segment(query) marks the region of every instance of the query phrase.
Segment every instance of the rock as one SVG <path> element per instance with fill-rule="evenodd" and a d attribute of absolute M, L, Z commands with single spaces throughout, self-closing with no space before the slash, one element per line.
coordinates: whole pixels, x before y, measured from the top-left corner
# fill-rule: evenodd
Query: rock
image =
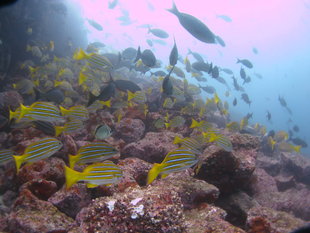
<path fill-rule="evenodd" d="M 153 163 L 161 163 L 167 153 L 179 147 L 173 143 L 174 137 L 177 136 L 181 137 L 181 135 L 167 131 L 164 132 L 148 132 L 143 139 L 137 142 L 131 143 L 124 147 L 123 151 L 121 153 L 122 158 L 132 157 L 136 157 L 148 162 Z"/>
<path fill-rule="evenodd" d="M 191 209 L 196 208 L 203 203 L 214 203 L 218 198 L 220 193 L 218 189 L 213 185 L 201 180 L 196 179 L 189 175 L 189 171 L 184 171 L 182 172 L 174 173 L 170 174 L 165 178 L 154 181 L 152 185 L 161 187 L 165 187 L 171 190 L 176 191 L 181 198 L 181 200 L 184 209 Z"/>
<path fill-rule="evenodd" d="M 208 122 L 211 122 L 216 124 L 218 128 L 225 128 L 228 121 L 227 117 L 222 114 L 218 111 L 216 111 L 214 112 L 212 113 L 214 114 L 210 114 L 207 116 Z"/>
<path fill-rule="evenodd" d="M 24 166 L 26 165 L 23 166 L 17 176 L 20 183 L 22 184 L 34 179 L 43 179 L 49 181 L 54 181 L 57 185 L 58 187 L 62 187 L 65 181 L 64 172 L 64 166 L 65 164 L 62 159 L 51 157 L 46 159 Z"/>
<path fill-rule="evenodd" d="M 77 146 L 73 138 L 69 135 L 62 135 L 63 148 L 61 150 L 62 153 L 66 155 L 75 155 L 77 152 L 78 151 Z"/>
<path fill-rule="evenodd" d="M 2 198 L 3 204 L 8 207 L 11 207 L 15 200 L 18 196 L 19 195 L 15 192 L 11 190 L 7 190 L 3 195 Z"/>
<path fill-rule="evenodd" d="M 256 151 L 252 149 L 253 150 L 233 150 L 232 152 L 228 152 L 221 149 L 214 145 L 213 145 L 206 148 L 203 153 L 203 160 L 202 165 L 197 175 L 198 178 L 206 181 L 214 185 L 219 188 L 222 194 L 227 193 L 232 193 L 236 190 L 242 189 L 247 187 L 251 179 L 252 174 L 255 168 L 255 161 Z"/>
<path fill-rule="evenodd" d="M 296 182 L 294 176 L 285 176 L 279 175 L 275 177 L 274 178 L 276 182 L 277 187 L 280 192 L 284 191 L 288 189 L 296 187 Z"/>
<path fill-rule="evenodd" d="M 230 139 L 232 143 L 235 150 L 237 150 L 241 148 L 244 149 L 253 149 L 258 150 L 260 146 L 260 142 L 259 137 L 248 134 L 245 134 L 235 133 L 230 135 Z"/>
<path fill-rule="evenodd" d="M 224 210 L 214 206 L 205 204 L 199 208 L 186 211 L 184 212 L 185 218 L 186 232 L 191 233 L 204 233 L 209 232 L 242 233 L 246 233 L 241 228 L 236 227 L 225 221 L 226 214 Z"/>
<path fill-rule="evenodd" d="M 260 168 L 256 168 L 253 174 L 253 178 L 251 183 L 250 186 L 251 191 L 255 197 L 261 194 L 267 193 L 271 193 L 278 192 L 278 188 L 277 187 L 276 182 L 273 177 L 268 174 L 265 170 Z"/>
<path fill-rule="evenodd" d="M 254 199 L 249 196 L 244 192 L 239 191 L 228 196 L 222 197 L 216 202 L 217 206 L 222 208 L 223 209 L 227 212 L 227 217 L 224 219 L 226 220 L 235 226 L 239 227 L 244 228 L 246 223 L 247 217 L 247 213 L 251 208 L 255 206 L 259 206 L 259 205 Z"/>
<path fill-rule="evenodd" d="M 127 188 L 131 186 L 133 187 L 136 186 L 146 186 L 148 171 L 151 169 L 152 165 L 138 158 L 127 158 L 118 162 L 118 167 L 119 165 L 123 172 L 123 178 L 118 185 L 118 187 L 119 191 L 123 191 Z"/>
<path fill-rule="evenodd" d="M 4 145 L 8 138 L 9 137 L 7 133 L 2 131 L 1 133 L 0 131 L 0 145 Z M 1 129 L 1 125 L 0 127 Z"/>
<path fill-rule="evenodd" d="M 181 199 L 175 191 L 159 186 L 149 186 L 145 189 L 135 188 L 128 188 L 125 193 L 117 193 L 110 197 L 103 197 L 95 199 L 88 207 L 82 209 L 76 218 L 76 221 L 80 227 L 84 232 L 144 232 L 152 233 L 163 232 L 184 232 L 185 228 L 184 223 L 184 218 L 182 212 L 182 206 Z"/>
<path fill-rule="evenodd" d="M 266 156 L 263 153 L 259 152 L 256 159 L 256 166 L 260 168 L 263 168 L 269 175 L 274 176 L 278 175 L 280 173 L 282 165 L 281 164 L 279 160 L 279 158 Z"/>
<path fill-rule="evenodd" d="M 7 216 L 1 213 L 0 214 L 0 232 L 4 232 L 2 233 L 8 232 L 8 227 Z"/>
<path fill-rule="evenodd" d="M 17 198 L 13 209 L 8 218 L 9 231 L 14 233 L 33 232 L 66 232 L 69 228 L 72 223 L 73 225 L 73 220 L 64 214 L 57 210 L 51 203 L 37 199 L 29 190 L 25 189 L 20 193 L 18 200 Z"/>
<path fill-rule="evenodd" d="M 0 93 L 0 108 L 6 108 L 15 110 L 15 109 L 19 107 L 22 102 L 23 104 L 23 99 L 21 95 L 16 91 L 7 91 Z"/>
<path fill-rule="evenodd" d="M 291 232 L 295 229 L 304 225 L 305 223 L 303 220 L 296 218 L 289 214 L 281 211 L 277 211 L 264 207 L 254 207 L 248 211 L 247 225 L 248 231 L 246 232 L 253 233 L 266 233 L 270 232 L 279 233 L 287 233 Z"/>
<path fill-rule="evenodd" d="M 144 134 L 145 130 L 145 126 L 142 120 L 138 119 L 124 118 L 118 123 L 117 123 L 115 128 L 116 134 L 126 142 L 129 143 L 137 141 L 141 139 Z"/>
<path fill-rule="evenodd" d="M 53 181 L 49 181 L 42 179 L 33 179 L 23 184 L 20 188 L 20 192 L 22 192 L 22 190 L 27 189 L 35 196 L 39 199 L 44 200 L 46 200 L 57 191 L 57 184 Z"/>
<path fill-rule="evenodd" d="M 5 192 L 7 189 L 16 190 L 16 171 L 15 164 L 12 160 L 12 162 L 9 162 L 0 166 L 0 194 Z"/>
<path fill-rule="evenodd" d="M 62 212 L 74 219 L 77 214 L 82 208 L 87 206 L 91 201 L 91 195 L 85 184 L 78 183 L 66 191 L 65 187 L 64 187 L 57 192 L 52 195 L 48 200 L 50 202 L 55 206 Z"/>

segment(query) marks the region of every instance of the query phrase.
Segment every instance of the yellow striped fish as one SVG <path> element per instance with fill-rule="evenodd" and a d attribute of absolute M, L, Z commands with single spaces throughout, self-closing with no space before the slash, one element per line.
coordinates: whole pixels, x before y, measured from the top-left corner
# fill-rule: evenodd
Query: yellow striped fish
<path fill-rule="evenodd" d="M 62 146 L 61 142 L 54 138 L 48 137 L 41 139 L 31 144 L 25 149 L 24 154 L 19 156 L 15 155 L 13 156 L 15 160 L 17 172 L 18 174 L 21 165 L 26 162 L 30 162 L 30 163 L 38 161 L 49 157 L 59 150 L 60 150 Z"/>
<path fill-rule="evenodd" d="M 77 119 L 71 119 L 63 126 L 55 126 L 55 135 L 56 137 L 60 135 L 60 134 L 64 132 L 65 133 L 73 133 L 83 128 L 84 125 L 82 121 Z"/>
<path fill-rule="evenodd" d="M 118 182 L 122 177 L 122 170 L 116 165 L 112 162 L 110 161 L 106 161 L 102 163 L 96 163 L 89 166 L 84 169 L 83 172 L 78 172 L 66 166 L 65 167 L 66 187 L 68 190 L 71 186 L 79 181 L 83 181 L 87 182 L 87 188 L 91 188 L 95 187 L 99 185 L 110 185 Z"/>
<path fill-rule="evenodd" d="M 191 123 L 190 128 L 197 128 L 202 131 L 206 131 L 210 129 L 211 127 L 212 129 L 212 124 L 203 120 L 198 122 L 199 121 L 197 121 L 194 119 L 192 119 L 192 125 Z"/>
<path fill-rule="evenodd" d="M 69 164 L 70 168 L 74 168 L 74 166 L 76 163 L 80 164 L 84 164 L 97 162 L 101 162 L 105 160 L 109 159 L 115 156 L 118 152 L 116 149 L 107 143 L 103 142 L 94 142 L 81 147 L 80 147 L 77 153 L 77 155 L 69 155 Z"/>
<path fill-rule="evenodd" d="M 146 102 L 146 97 L 145 93 L 141 91 L 136 91 L 135 93 L 128 91 L 127 90 L 128 95 L 127 100 L 129 103 L 133 102 L 135 103 L 142 104 Z"/>
<path fill-rule="evenodd" d="M 74 106 L 68 109 L 63 108 L 65 107 L 60 106 L 60 110 L 62 115 L 69 118 L 76 119 L 83 121 L 88 119 L 89 118 L 89 114 L 87 108 L 85 106 L 77 105 L 78 106 Z"/>
<path fill-rule="evenodd" d="M 87 108 L 89 113 L 93 113 L 100 109 L 101 109 L 105 106 L 110 108 L 111 106 L 111 100 L 105 101 L 97 100 L 89 106 Z"/>
<path fill-rule="evenodd" d="M 229 138 L 228 139 L 225 135 L 221 134 L 216 130 L 212 129 L 213 130 L 208 130 L 208 132 L 203 132 L 203 136 L 207 139 L 208 142 L 215 142 L 217 146 L 218 146 L 225 150 L 226 151 L 231 152 L 233 148 L 232 144 Z"/>
<path fill-rule="evenodd" d="M 60 113 L 59 108 L 52 103 L 48 102 L 36 102 L 31 105 L 31 106 L 27 107 L 21 104 L 20 109 L 20 113 L 18 117 L 17 122 L 18 122 L 25 119 L 38 120 L 52 122 L 59 122 L 64 121 L 64 120 Z M 10 118 L 12 118 L 16 117 L 16 113 L 14 113 L 10 112 Z"/>
<path fill-rule="evenodd" d="M 198 159 L 198 158 L 190 149 L 182 147 L 168 153 L 162 163 L 158 164 L 159 163 L 155 163 L 152 168 L 149 172 L 148 174 L 147 183 L 149 184 L 155 180 L 158 175 L 161 175 L 162 178 L 166 177 L 168 174 L 181 171 L 191 167 L 197 164 L 199 160 Z"/>
<path fill-rule="evenodd" d="M 15 160 L 13 159 L 14 151 L 7 149 L 3 149 L 1 150 L 0 151 L 0 164 L 2 164 L 12 160 Z"/>
<path fill-rule="evenodd" d="M 182 139 L 180 137 L 176 136 L 173 143 L 176 144 L 180 144 L 181 146 L 189 149 L 196 154 L 201 154 L 201 150 L 203 146 L 203 142 L 202 141 L 199 137 L 191 138 L 187 137 Z M 202 135 L 201 136 L 202 138 Z"/>

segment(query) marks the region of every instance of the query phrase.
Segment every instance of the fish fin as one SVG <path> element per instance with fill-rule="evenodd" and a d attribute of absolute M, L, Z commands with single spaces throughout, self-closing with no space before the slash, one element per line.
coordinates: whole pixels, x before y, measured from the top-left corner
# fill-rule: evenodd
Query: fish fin
<path fill-rule="evenodd" d="M 55 126 L 55 136 L 57 137 L 64 131 L 64 127 L 62 126 Z"/>
<path fill-rule="evenodd" d="M 147 180 L 147 184 L 150 184 L 151 183 L 156 179 L 160 172 L 161 164 L 155 163 L 151 169 L 148 174 Z"/>
<path fill-rule="evenodd" d="M 68 113 L 68 110 L 61 106 L 59 106 L 61 114 L 64 116 Z"/>
<path fill-rule="evenodd" d="M 86 75 L 81 72 L 80 71 L 78 82 L 79 85 L 82 85 L 87 79 Z"/>
<path fill-rule="evenodd" d="M 109 101 L 98 101 L 103 105 L 109 107 L 111 107 L 111 100 L 107 100 Z"/>
<path fill-rule="evenodd" d="M 25 106 L 22 104 L 20 106 L 21 109 L 20 114 L 16 122 L 19 122 L 26 113 L 28 112 L 29 108 Z"/>
<path fill-rule="evenodd" d="M 127 92 L 128 94 L 128 99 L 127 100 L 129 101 L 133 99 L 134 97 L 135 99 L 136 94 L 128 90 Z"/>
<path fill-rule="evenodd" d="M 168 174 L 163 174 L 162 173 L 161 178 L 164 178 L 168 176 Z"/>
<path fill-rule="evenodd" d="M 141 57 L 141 50 L 139 45 L 136 57 L 133 63 L 136 63 Z"/>
<path fill-rule="evenodd" d="M 13 112 L 13 110 L 12 112 L 10 108 L 9 110 L 9 118 L 10 122 L 13 118 L 17 118 L 17 114 L 18 116 L 17 111 Z"/>
<path fill-rule="evenodd" d="M 87 188 L 94 188 L 98 186 L 99 185 L 95 184 L 88 183 L 86 184 Z"/>
<path fill-rule="evenodd" d="M 79 159 L 77 155 L 71 155 L 69 154 L 68 158 L 69 156 L 69 167 L 72 169 L 74 169 L 75 164 L 78 160 Z"/>
<path fill-rule="evenodd" d="M 92 92 L 89 92 L 89 98 L 87 106 L 89 106 L 97 100 L 97 95 L 96 97 L 93 93 L 92 95 Z"/>
<path fill-rule="evenodd" d="M 74 53 L 73 58 L 75 60 L 79 60 L 87 58 L 88 56 L 81 48 L 79 49 Z"/>
<path fill-rule="evenodd" d="M 37 80 L 33 81 L 34 85 L 37 87 L 38 87 L 40 83 L 38 78 Z"/>
<path fill-rule="evenodd" d="M 17 173 L 19 173 L 20 167 L 24 161 L 24 156 L 17 156 L 13 155 L 13 159 L 14 157 L 16 167 Z"/>
<path fill-rule="evenodd" d="M 198 121 L 197 121 L 194 119 L 192 119 L 192 123 L 190 127 L 191 128 L 193 128 L 198 127 L 198 123 L 199 125 Z"/>
<path fill-rule="evenodd" d="M 238 57 L 237 60 L 236 64 L 237 62 L 237 64 L 241 62 L 241 61 Z"/>
<path fill-rule="evenodd" d="M 297 146 L 293 146 L 294 151 L 298 153 L 300 152 L 301 146 L 299 145 Z"/>
<path fill-rule="evenodd" d="M 170 127 L 170 123 L 164 123 L 166 128 L 169 128 Z"/>
<path fill-rule="evenodd" d="M 181 137 L 175 136 L 173 143 L 176 144 L 178 144 L 182 142 L 182 139 L 180 138 Z"/>
<path fill-rule="evenodd" d="M 82 173 L 76 171 L 66 166 L 64 166 L 65 170 L 66 184 L 66 189 L 68 189 L 74 184 L 78 182 L 81 177 Z"/>
<path fill-rule="evenodd" d="M 168 9 L 166 10 L 176 15 L 177 17 L 180 13 L 177 8 L 173 0 L 173 5 L 171 9 Z"/>

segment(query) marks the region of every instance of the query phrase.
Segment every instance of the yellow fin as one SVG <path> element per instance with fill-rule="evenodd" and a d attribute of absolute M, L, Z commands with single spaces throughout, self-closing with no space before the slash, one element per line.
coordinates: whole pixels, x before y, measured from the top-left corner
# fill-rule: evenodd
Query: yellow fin
<path fill-rule="evenodd" d="M 78 172 L 66 166 L 64 167 L 65 169 L 66 184 L 66 188 L 68 189 L 74 184 L 78 182 L 81 178 L 83 174 L 83 173 Z"/>
<path fill-rule="evenodd" d="M 80 71 L 78 82 L 79 85 L 82 85 L 87 79 L 86 75 L 81 72 Z"/>
<path fill-rule="evenodd" d="M 86 184 L 87 188 L 94 188 L 98 186 L 99 185 L 95 184 L 88 183 Z"/>
<path fill-rule="evenodd" d="M 13 155 L 13 157 L 15 161 L 17 173 L 19 173 L 20 168 L 24 161 L 24 155 L 20 156 L 17 156 Z"/>
<path fill-rule="evenodd" d="M 151 169 L 148 174 L 147 180 L 147 184 L 150 184 L 151 183 L 156 179 L 160 172 L 161 164 L 155 163 Z"/>
<path fill-rule="evenodd" d="M 109 107 L 111 107 L 111 100 L 107 100 L 109 101 L 98 101 L 103 105 Z"/>
<path fill-rule="evenodd" d="M 79 49 L 74 53 L 73 58 L 73 59 L 78 60 L 84 59 L 88 57 L 88 56 L 81 48 Z"/>
<path fill-rule="evenodd" d="M 199 122 L 194 119 L 192 119 L 192 122 L 190 128 L 194 128 L 199 126 Z"/>
<path fill-rule="evenodd" d="M 79 160 L 79 156 L 77 155 L 71 155 L 69 154 L 68 158 L 69 156 L 69 167 L 73 169 L 74 169 L 75 163 Z"/>
<path fill-rule="evenodd" d="M 298 153 L 300 152 L 301 146 L 300 145 L 298 146 L 293 146 L 294 151 Z"/>
<path fill-rule="evenodd" d="M 175 136 L 173 143 L 176 144 L 178 144 L 182 142 L 182 139 L 180 138 L 181 137 Z"/>
<path fill-rule="evenodd" d="M 59 106 L 60 110 L 62 115 L 65 116 L 67 113 L 68 115 L 68 112 L 70 111 L 65 108 L 61 106 Z"/>
<path fill-rule="evenodd" d="M 55 136 L 57 137 L 63 132 L 65 128 L 62 126 L 55 126 Z"/>
<path fill-rule="evenodd" d="M 128 89 L 127 94 L 128 92 L 128 99 L 127 100 L 129 101 L 134 98 L 135 98 L 136 94 L 132 92 L 131 93 Z"/>

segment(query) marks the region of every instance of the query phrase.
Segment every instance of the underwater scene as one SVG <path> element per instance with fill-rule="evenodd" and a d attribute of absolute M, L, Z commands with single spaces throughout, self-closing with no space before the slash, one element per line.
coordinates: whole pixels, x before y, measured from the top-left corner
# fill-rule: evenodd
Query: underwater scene
<path fill-rule="evenodd" d="M 310 126 L 309 122 L 310 76 L 310 30 L 310 0 L 275 0 L 271 1 L 247 0 L 37 0 L 0 0 L 0 233 L 176 233 L 310 233 Z"/>

